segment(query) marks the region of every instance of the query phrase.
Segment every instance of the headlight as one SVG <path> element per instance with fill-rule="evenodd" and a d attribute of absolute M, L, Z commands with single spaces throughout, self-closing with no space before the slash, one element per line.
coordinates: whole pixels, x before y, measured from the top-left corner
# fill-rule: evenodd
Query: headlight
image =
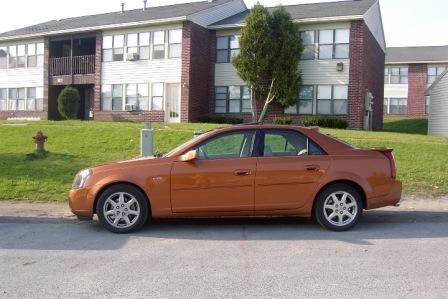
<path fill-rule="evenodd" d="M 76 176 L 74 180 L 72 188 L 73 187 L 74 189 L 78 189 L 83 187 L 87 179 L 92 173 L 93 172 L 89 169 L 85 169 L 85 170 L 80 171 Z"/>

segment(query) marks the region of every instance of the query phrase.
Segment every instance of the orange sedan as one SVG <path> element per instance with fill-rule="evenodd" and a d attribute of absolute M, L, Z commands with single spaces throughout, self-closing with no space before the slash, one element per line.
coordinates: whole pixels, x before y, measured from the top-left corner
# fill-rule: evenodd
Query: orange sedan
<path fill-rule="evenodd" d="M 284 216 L 315 217 L 320 224 L 329 230 L 346 231 L 357 223 L 364 209 L 372 209 L 397 204 L 401 197 L 401 182 L 397 181 L 394 157 L 391 149 L 360 149 L 321 133 L 316 129 L 293 126 L 261 125 L 241 125 L 210 131 L 184 144 L 161 157 L 142 158 L 103 165 L 80 171 L 76 177 L 69 195 L 70 208 L 78 217 L 90 219 L 96 213 L 101 224 L 108 230 L 118 233 L 127 233 L 138 229 L 150 218 Z"/>

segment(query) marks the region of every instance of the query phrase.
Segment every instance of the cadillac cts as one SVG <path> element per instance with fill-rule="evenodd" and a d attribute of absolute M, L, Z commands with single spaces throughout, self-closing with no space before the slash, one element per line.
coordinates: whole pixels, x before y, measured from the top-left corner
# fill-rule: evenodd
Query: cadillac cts
<path fill-rule="evenodd" d="M 101 224 L 108 230 L 118 233 L 128 233 L 139 228 L 151 218 L 283 216 L 314 217 L 325 228 L 337 231 L 346 231 L 357 223 L 364 209 L 372 209 L 397 204 L 401 196 L 401 182 L 397 181 L 394 157 L 391 149 L 360 149 L 321 133 L 316 129 L 293 126 L 259 125 L 241 125 L 211 131 L 189 141 L 161 157 L 142 158 L 102 165 L 83 170 L 77 174 L 69 195 L 69 205 L 75 215 L 89 219 L 96 213 Z"/>

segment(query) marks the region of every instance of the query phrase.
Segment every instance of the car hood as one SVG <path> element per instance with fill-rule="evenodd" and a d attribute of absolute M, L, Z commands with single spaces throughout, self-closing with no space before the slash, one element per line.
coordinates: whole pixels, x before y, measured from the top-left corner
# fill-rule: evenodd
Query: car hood
<path fill-rule="evenodd" d="M 143 166 L 160 163 L 163 160 L 167 160 L 164 158 L 157 158 L 153 156 L 149 157 L 139 157 L 131 159 L 112 162 L 102 164 L 94 166 L 90 168 L 92 170 L 93 174 L 100 173 L 106 171 L 116 170 L 121 169 L 138 166 Z"/>

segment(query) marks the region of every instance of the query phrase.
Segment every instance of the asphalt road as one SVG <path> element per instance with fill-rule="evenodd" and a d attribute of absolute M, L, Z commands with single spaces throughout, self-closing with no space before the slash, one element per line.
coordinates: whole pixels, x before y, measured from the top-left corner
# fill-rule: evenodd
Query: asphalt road
<path fill-rule="evenodd" d="M 158 221 L 147 226 L 140 232 L 130 235 L 116 235 L 103 230 L 97 222 L 80 222 L 66 215 L 50 215 L 37 209 L 21 215 L 0 205 L 0 297 L 156 297 L 197 298 L 330 297 L 334 298 L 393 297 L 435 298 L 448 297 L 448 202 L 415 207 L 412 202 L 401 208 L 389 208 L 365 213 L 360 224 L 350 232 L 336 233 L 323 230 L 316 224 L 305 220 L 291 219 L 182 220 Z"/>

